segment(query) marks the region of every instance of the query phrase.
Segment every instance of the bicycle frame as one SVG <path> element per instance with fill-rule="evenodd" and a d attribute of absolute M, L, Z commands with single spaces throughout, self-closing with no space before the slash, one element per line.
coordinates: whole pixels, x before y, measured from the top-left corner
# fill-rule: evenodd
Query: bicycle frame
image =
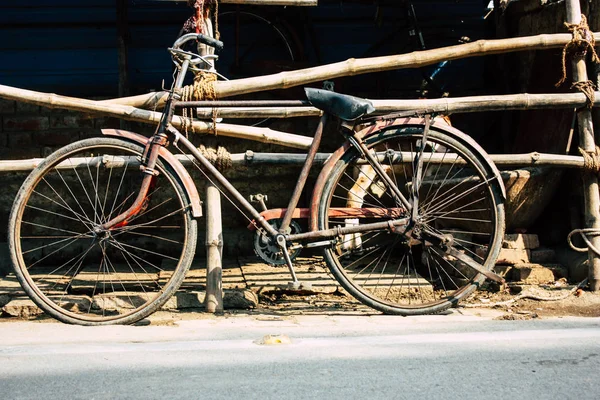
<path fill-rule="evenodd" d="M 241 212 L 251 216 L 254 220 L 252 224 L 267 234 L 281 250 L 295 283 L 297 280 L 287 248 L 291 242 L 310 243 L 311 247 L 330 246 L 335 238 L 372 231 L 387 231 L 409 235 L 414 227 L 420 229 L 418 210 L 419 200 L 415 187 L 410 201 L 405 197 L 385 171 L 377 156 L 367 146 L 363 140 L 362 132 L 355 133 L 355 123 L 343 122 L 341 130 L 350 146 L 355 148 L 391 190 L 391 195 L 395 201 L 402 218 L 395 218 L 394 213 L 387 213 L 394 218 L 381 222 L 369 223 L 323 230 L 319 230 L 311 220 L 310 232 L 293 234 L 287 232 L 292 219 L 320 143 L 327 114 L 323 115 L 317 128 L 298 181 L 283 217 L 283 223 L 278 231 L 244 197 L 183 134 L 170 124 L 176 107 L 192 107 L 195 102 L 184 102 L 174 99 L 175 91 L 183 86 L 183 82 L 188 69 L 199 62 L 208 63 L 201 55 L 193 60 L 194 54 L 172 49 L 173 54 L 177 54 L 184 59 L 179 65 L 179 72 L 169 96 L 162 119 L 156 132 L 147 143 L 143 157 L 141 169 L 145 174 L 137 197 L 133 205 L 126 211 L 96 229 L 100 231 L 107 231 L 127 224 L 128 220 L 139 213 L 144 207 L 151 184 L 158 174 L 155 168 L 159 152 L 171 140 L 179 149 L 179 144 L 200 164 L 202 173 L 214 184 L 233 202 L 237 203 Z M 417 149 L 416 170 L 417 184 L 421 178 L 423 165 L 421 161 L 431 123 L 429 115 L 425 119 L 425 128 Z M 460 259 L 475 270 L 494 280 L 500 281 L 503 279 L 488 271 L 485 271 L 480 264 L 450 248 L 449 253 Z M 453 239 L 432 231 L 422 231 L 422 240 L 443 245 Z M 370 129 L 374 131 L 383 124 L 389 126 L 395 122 L 397 117 L 379 117 Z M 368 210 L 361 209 L 358 213 L 368 214 Z"/>
<path fill-rule="evenodd" d="M 184 149 L 200 164 L 208 178 L 219 186 L 221 190 L 236 202 L 242 210 L 251 216 L 256 224 L 271 236 L 281 235 L 283 229 L 279 231 L 272 227 L 256 208 L 252 206 L 236 188 L 210 163 L 189 140 L 176 129 L 169 125 L 165 131 L 172 136 L 173 142 Z M 138 212 L 145 200 L 150 183 L 155 175 L 154 169 L 159 149 L 166 144 L 166 133 L 157 133 L 148 141 L 146 155 L 142 161 L 142 169 L 145 173 L 137 198 L 128 210 L 105 223 L 102 228 L 108 230 L 114 229 L 124 223 Z M 333 238 L 340 235 L 365 232 L 374 230 L 397 229 L 409 224 L 409 218 L 401 218 L 378 223 L 363 224 L 358 226 L 331 229 L 327 230 L 314 230 L 304 233 L 292 235 L 284 235 L 287 241 L 313 241 Z M 319 145 L 318 139 L 312 145 L 288 208 L 285 213 L 284 220 L 291 220 L 295 211 L 300 195 L 306 182 L 311 165 Z M 317 137 L 324 127 L 320 123 L 317 132 Z"/>

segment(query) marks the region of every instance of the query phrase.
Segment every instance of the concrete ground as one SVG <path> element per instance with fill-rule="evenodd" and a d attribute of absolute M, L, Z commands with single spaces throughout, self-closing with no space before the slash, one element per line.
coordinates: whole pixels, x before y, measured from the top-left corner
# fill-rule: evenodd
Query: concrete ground
<path fill-rule="evenodd" d="M 258 315 L 262 318 L 286 318 L 296 315 L 376 315 L 380 313 L 361 304 L 344 292 L 329 273 L 325 264 L 318 258 L 305 258 L 297 260 L 296 266 L 299 281 L 311 283 L 312 289 L 298 292 L 287 290 L 286 285 L 291 280 L 286 266 L 276 267 L 260 262 L 255 256 L 236 259 L 225 259 L 223 265 L 223 287 L 225 291 L 224 299 L 226 314 L 245 314 Z M 452 312 L 466 315 L 489 315 L 501 319 L 532 319 L 550 316 L 581 316 L 600 317 L 600 295 L 578 290 L 563 279 L 545 284 L 531 284 L 527 282 L 513 282 L 503 288 L 485 287 L 470 298 L 464 301 Z M 178 293 L 158 312 L 149 320 L 156 324 L 171 324 L 177 321 L 211 317 L 203 312 L 206 280 L 204 262 L 198 261 L 192 267 Z M 25 319 L 46 320 L 41 310 L 25 295 L 15 277 L 11 274 L 0 280 L 0 321 L 16 321 Z"/>

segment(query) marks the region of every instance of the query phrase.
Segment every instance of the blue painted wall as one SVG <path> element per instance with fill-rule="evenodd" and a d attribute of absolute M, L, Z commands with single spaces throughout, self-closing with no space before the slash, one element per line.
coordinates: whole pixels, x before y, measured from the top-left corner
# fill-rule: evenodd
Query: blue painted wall
<path fill-rule="evenodd" d="M 85 96 L 116 96 L 118 85 L 115 0 L 3 0 L 0 5 L 0 83 L 35 90 Z M 406 52 L 412 50 L 403 13 L 396 7 L 381 6 L 377 18 L 377 8 L 371 2 L 352 2 L 336 0 L 321 0 L 320 7 L 307 9 L 271 7 L 244 8 L 253 12 L 267 13 L 271 21 L 283 20 L 293 35 L 294 60 L 289 59 L 276 39 L 263 39 L 258 45 L 255 36 L 268 36 L 269 26 L 247 22 L 238 36 L 240 43 L 238 55 L 253 46 L 243 61 L 247 63 L 242 73 L 255 75 L 281 69 L 297 68 L 339 61 L 352 57 L 364 57 Z M 169 83 L 172 67 L 166 47 L 172 43 L 191 11 L 182 3 L 170 3 L 147 0 L 130 0 L 128 21 L 131 36 L 129 58 L 131 92 L 138 93 L 159 88 L 163 79 Z M 462 35 L 477 39 L 485 36 L 483 16 L 487 2 L 478 0 L 434 1 L 422 0 L 415 5 L 427 47 L 432 48 L 456 43 Z M 375 97 L 412 97 L 422 81 L 422 74 L 417 69 L 336 80 L 340 90 Z M 443 80 L 450 83 L 448 90 L 463 95 L 483 88 L 483 61 L 479 59 L 452 62 L 444 71 Z M 235 77 L 235 46 L 229 45 L 223 55 L 219 70 Z M 221 30 L 227 46 L 235 38 L 234 15 L 221 18 Z M 235 6 L 221 5 L 222 12 L 235 11 Z"/>

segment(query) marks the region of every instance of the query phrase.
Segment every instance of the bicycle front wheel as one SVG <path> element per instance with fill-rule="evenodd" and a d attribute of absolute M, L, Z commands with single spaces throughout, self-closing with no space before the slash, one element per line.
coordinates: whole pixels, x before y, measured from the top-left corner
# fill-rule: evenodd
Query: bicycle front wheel
<path fill-rule="evenodd" d="M 418 212 L 422 224 L 429 230 L 452 238 L 453 246 L 490 270 L 493 266 L 501 246 L 504 230 L 504 209 L 501 183 L 486 163 L 483 155 L 472 146 L 432 127 L 422 154 L 422 180 L 416 179 L 416 158 L 422 143 L 423 125 L 393 127 L 369 137 L 366 141 L 367 145 L 379 158 L 387 174 L 412 205 L 415 191 L 418 195 Z M 484 277 L 446 252 L 441 246 L 418 240 L 398 229 L 393 233 L 388 229 L 339 236 L 335 245 L 325 249 L 325 259 L 334 276 L 349 293 L 368 306 L 389 314 L 412 315 L 436 313 L 445 310 L 475 290 L 483 282 Z M 390 219 L 409 217 L 410 213 L 386 183 L 354 148 L 350 148 L 336 163 L 325 183 L 318 210 L 319 229 L 353 226 Z"/>
<path fill-rule="evenodd" d="M 137 197 L 142 177 L 140 163 L 144 150 L 142 146 L 113 138 L 93 138 L 73 143 L 58 150 L 42 162 L 27 178 L 16 197 L 9 220 L 9 245 L 15 273 L 23 288 L 33 301 L 48 314 L 63 322 L 84 325 L 129 324 L 144 318 L 163 305 L 180 285 L 191 263 L 196 247 L 197 223 L 192 217 L 186 192 L 168 164 L 159 158 L 157 168 L 159 174 L 154 179 L 141 211 L 126 223 L 107 232 L 101 232 L 98 227 L 128 209 Z"/>

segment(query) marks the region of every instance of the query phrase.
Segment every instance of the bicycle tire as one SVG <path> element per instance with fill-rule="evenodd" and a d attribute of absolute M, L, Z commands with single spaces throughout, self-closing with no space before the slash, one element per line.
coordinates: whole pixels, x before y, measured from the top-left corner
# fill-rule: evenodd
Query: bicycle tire
<path fill-rule="evenodd" d="M 427 243 L 413 243 L 402 235 L 378 231 L 339 237 L 336 244 L 324 249 L 324 257 L 333 275 L 347 292 L 366 305 L 387 314 L 412 315 L 439 313 L 456 304 L 480 286 L 485 277 L 445 254 L 442 249 Z M 489 271 L 493 267 L 501 247 L 505 227 L 502 185 L 486 162 L 483 154 L 465 142 L 432 127 L 429 133 L 426 149 L 423 154 L 423 182 L 419 190 L 419 210 L 424 222 L 437 232 L 454 235 L 454 246 L 479 262 Z M 359 224 L 363 222 L 381 222 L 381 217 L 376 219 L 343 219 L 328 211 L 335 207 L 364 207 L 401 210 L 386 184 L 366 167 L 356 165 L 361 155 L 351 146 L 335 164 L 325 182 L 318 209 L 318 228 L 322 229 Z M 414 155 L 423 133 L 423 125 L 391 127 L 364 140 L 372 151 L 393 149 Z M 410 157 L 407 162 L 385 167 L 405 197 L 411 202 L 414 166 Z M 445 157 L 454 154 L 466 164 L 458 169 L 458 161 L 449 166 L 443 163 Z M 410 215 L 405 209 L 393 218 Z M 434 153 L 438 158 L 438 164 L 432 162 Z"/>
<path fill-rule="evenodd" d="M 169 165 L 159 157 L 156 168 L 158 173 L 143 210 L 126 224 L 108 232 L 93 232 L 95 228 L 127 209 L 135 199 L 141 182 L 140 160 L 144 151 L 143 146 L 115 138 L 91 138 L 69 144 L 48 156 L 27 178 L 18 192 L 9 217 L 9 247 L 15 274 L 24 290 L 43 311 L 60 321 L 71 324 L 88 325 L 130 324 L 148 316 L 162 306 L 180 286 L 191 263 L 196 248 L 197 222 L 192 218 L 189 200 L 181 183 Z"/>

